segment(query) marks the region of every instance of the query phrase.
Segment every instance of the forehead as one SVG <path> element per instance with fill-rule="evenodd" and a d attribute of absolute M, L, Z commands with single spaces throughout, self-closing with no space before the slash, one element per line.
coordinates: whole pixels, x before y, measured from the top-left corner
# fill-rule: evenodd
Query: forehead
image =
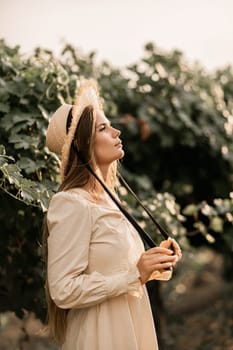
<path fill-rule="evenodd" d="M 108 118 L 107 118 L 102 110 L 98 110 L 96 113 L 96 123 L 97 125 L 103 123 L 109 123 L 109 122 Z"/>

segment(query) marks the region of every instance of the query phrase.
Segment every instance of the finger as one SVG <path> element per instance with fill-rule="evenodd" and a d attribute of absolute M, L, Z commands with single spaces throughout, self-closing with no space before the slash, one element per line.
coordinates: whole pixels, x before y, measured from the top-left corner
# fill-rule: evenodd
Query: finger
<path fill-rule="evenodd" d="M 175 253 L 175 248 L 173 243 L 173 239 L 169 237 L 168 239 L 161 242 L 160 245 L 162 247 L 172 250 L 173 254 Z"/>
<path fill-rule="evenodd" d="M 169 237 L 168 239 L 163 241 L 160 243 L 160 247 L 163 247 L 169 249 L 169 248 L 171 245 L 171 240 Z"/>
<path fill-rule="evenodd" d="M 182 255 L 182 253 L 180 247 L 177 242 L 173 239 L 172 238 L 172 243 L 175 254 L 179 256 L 177 257 L 181 257 Z"/>
<path fill-rule="evenodd" d="M 163 254 L 161 255 L 157 255 L 147 258 L 141 262 L 142 264 L 146 269 L 151 267 L 152 265 L 153 267 L 157 264 L 164 264 L 168 263 L 175 264 L 177 261 L 177 257 L 173 255 L 174 256 L 167 256 Z"/>
<path fill-rule="evenodd" d="M 161 253 L 162 254 L 166 254 L 170 255 L 174 253 L 173 252 L 171 249 L 169 249 L 162 247 L 158 246 L 160 247 L 155 247 L 150 249 L 145 252 L 145 254 L 149 255 L 153 254 L 157 254 Z"/>
<path fill-rule="evenodd" d="M 160 246 L 165 247 L 168 249 L 171 248 L 169 249 L 173 250 L 173 253 L 178 256 L 179 259 L 181 259 L 182 255 L 182 253 L 178 243 L 173 238 L 169 237 L 168 239 L 161 242 Z"/>
<path fill-rule="evenodd" d="M 163 255 L 157 255 L 153 257 L 151 257 L 148 261 L 148 263 L 153 263 L 151 264 L 158 262 L 158 263 L 175 262 L 177 259 L 178 258 L 174 255 L 170 256 L 162 254 Z"/>
<path fill-rule="evenodd" d="M 151 270 L 149 271 L 153 271 L 152 272 L 156 270 L 163 270 L 173 267 L 173 263 L 168 262 L 166 263 L 159 263 L 151 266 Z"/>
<path fill-rule="evenodd" d="M 174 255 L 160 254 L 157 253 L 155 254 L 146 255 L 142 256 L 140 260 L 142 264 L 149 266 L 151 264 L 163 262 L 175 262 L 179 259 L 178 258 L 177 256 L 173 254 Z"/>

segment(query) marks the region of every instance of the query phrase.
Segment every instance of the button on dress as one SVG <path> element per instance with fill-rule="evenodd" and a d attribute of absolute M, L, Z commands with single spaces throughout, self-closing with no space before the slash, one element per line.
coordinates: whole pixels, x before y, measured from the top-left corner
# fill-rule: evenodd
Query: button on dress
<path fill-rule="evenodd" d="M 81 188 L 77 188 L 64 192 L 59 192 L 53 196 L 48 209 L 47 219 L 49 232 L 48 245 L 48 283 L 51 297 L 59 308 L 68 309 L 67 327 L 66 338 L 61 350 L 158 350 L 157 341 L 151 309 L 146 289 L 139 280 L 140 275 L 136 265 L 139 258 L 144 249 L 143 244 L 137 232 L 111 200 L 106 193 L 103 193 L 98 203 L 92 199 L 89 193 Z"/>

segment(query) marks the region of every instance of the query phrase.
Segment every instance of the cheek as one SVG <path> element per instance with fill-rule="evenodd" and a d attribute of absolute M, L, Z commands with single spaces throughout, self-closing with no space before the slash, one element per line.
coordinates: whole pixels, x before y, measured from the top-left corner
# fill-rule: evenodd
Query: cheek
<path fill-rule="evenodd" d="M 114 143 L 112 139 L 107 135 L 102 134 L 101 137 L 96 137 L 95 143 L 94 146 L 94 153 L 96 161 L 99 164 L 109 163 L 113 161 L 122 157 L 121 150 L 114 147 Z"/>
<path fill-rule="evenodd" d="M 94 146 L 95 148 L 96 153 L 98 153 L 105 148 L 107 143 L 105 138 L 103 137 L 96 137 Z"/>

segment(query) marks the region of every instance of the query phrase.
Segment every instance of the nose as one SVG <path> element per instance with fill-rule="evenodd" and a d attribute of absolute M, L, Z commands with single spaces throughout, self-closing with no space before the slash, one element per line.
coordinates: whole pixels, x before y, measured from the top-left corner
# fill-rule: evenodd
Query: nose
<path fill-rule="evenodd" d="M 115 138 L 119 137 L 121 133 L 121 131 L 115 128 L 111 128 L 113 129 L 113 133 L 114 137 Z"/>

